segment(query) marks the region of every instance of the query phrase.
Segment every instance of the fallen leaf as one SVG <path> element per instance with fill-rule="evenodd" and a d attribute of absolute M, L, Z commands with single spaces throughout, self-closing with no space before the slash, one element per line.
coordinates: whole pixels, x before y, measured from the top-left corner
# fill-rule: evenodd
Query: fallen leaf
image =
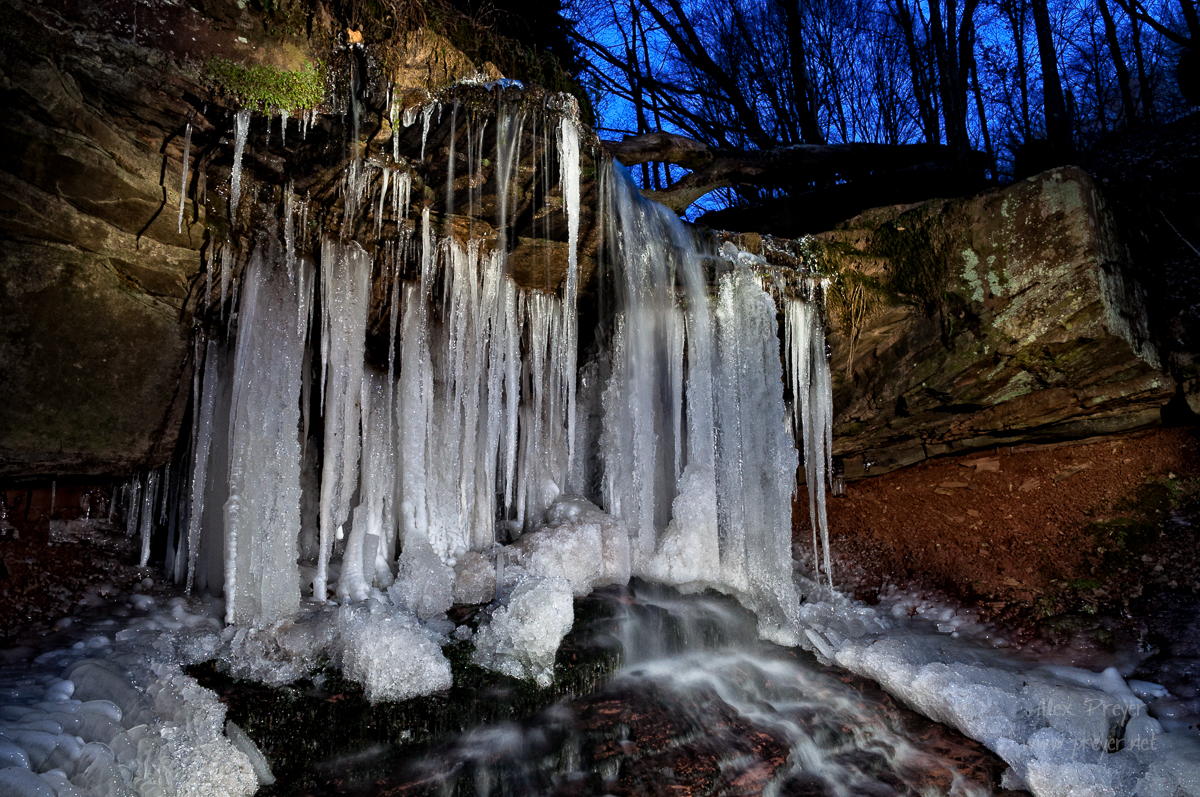
<path fill-rule="evenodd" d="M 938 487 L 934 492 L 941 495 L 954 495 L 953 491 L 945 489 Z"/>
<path fill-rule="evenodd" d="M 1021 586 L 1021 583 L 1015 579 L 1011 577 L 1004 579 L 1003 584 L 1010 586 L 1017 587 Z"/>
<path fill-rule="evenodd" d="M 1028 492 L 1036 489 L 1039 485 L 1039 481 L 1035 478 L 1030 478 L 1023 483 L 1019 488 L 1019 491 L 1024 492 Z"/>
<path fill-rule="evenodd" d="M 975 517 L 979 517 L 982 515 L 979 511 L 972 509 L 967 510 L 968 515 Z"/>

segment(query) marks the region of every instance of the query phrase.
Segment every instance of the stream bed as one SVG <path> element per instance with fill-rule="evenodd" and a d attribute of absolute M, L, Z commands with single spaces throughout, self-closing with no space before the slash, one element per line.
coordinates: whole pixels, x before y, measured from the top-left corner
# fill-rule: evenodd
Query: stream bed
<path fill-rule="evenodd" d="M 249 701 L 242 684 L 209 682 L 268 757 L 289 762 L 275 768 L 279 781 L 261 794 L 354 795 L 661 795 L 775 794 L 782 795 L 980 795 L 997 793 L 1004 762 L 981 745 L 903 708 L 871 682 L 817 662 L 811 654 L 758 640 L 753 616 L 730 599 L 713 593 L 685 596 L 666 588 L 636 582 L 631 588 L 606 588 L 581 601 L 585 632 L 572 634 L 562 651 L 555 686 L 564 685 L 570 659 L 590 673 L 592 690 L 578 677 L 565 689 L 578 695 L 555 700 L 551 690 L 541 690 L 550 705 L 530 711 L 539 699 L 516 683 L 493 682 L 438 706 L 434 697 L 408 701 L 410 726 L 399 732 L 392 719 L 396 708 L 357 706 L 362 697 L 307 683 L 307 697 L 268 709 L 261 697 Z M 332 737 L 318 744 L 328 755 L 302 764 L 290 753 L 306 745 L 286 729 L 322 725 Z M 435 742 L 412 743 L 413 727 L 425 728 Z M 353 730 L 336 717 L 359 711 Z M 489 720 L 467 728 L 471 717 Z M 463 731 L 445 734 L 457 722 Z M 441 735 L 429 727 L 440 722 Z"/>

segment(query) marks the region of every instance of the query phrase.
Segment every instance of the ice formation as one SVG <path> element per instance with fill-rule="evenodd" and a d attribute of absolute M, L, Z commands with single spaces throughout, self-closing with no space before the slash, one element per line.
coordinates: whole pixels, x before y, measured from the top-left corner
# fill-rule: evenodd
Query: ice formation
<path fill-rule="evenodd" d="M 813 533 L 813 561 L 822 563 L 828 585 L 832 588 L 831 557 L 825 507 L 825 485 L 832 475 L 832 386 L 823 325 L 816 301 L 792 298 L 787 300 L 785 311 L 785 346 L 796 428 L 807 430 L 803 436 L 803 459 L 809 496 L 810 522 Z M 811 297 L 824 287 L 821 283 L 809 284 Z M 818 557 L 818 537 L 820 553 Z"/>
<path fill-rule="evenodd" d="M 796 451 L 786 426 L 774 298 L 753 270 L 765 264 L 747 255 L 719 277 L 715 300 L 708 291 L 712 252 L 662 207 L 643 200 L 621 170 L 602 164 L 603 265 L 616 292 L 582 364 L 579 326 L 581 174 L 586 156 L 571 106 L 556 99 L 543 108 L 501 102 L 491 119 L 453 103 L 444 213 L 453 213 L 458 170 L 465 168 L 469 219 L 483 212 L 484 169 L 491 168 L 498 186 L 491 229 L 455 233 L 424 204 L 413 207 L 413 180 L 444 107 L 436 103 L 391 112 L 395 129 L 420 123 L 421 157 L 415 164 L 400 157 L 395 135 L 383 155 L 350 158 L 342 184 L 341 234 L 309 234 L 306 203 L 288 185 L 280 195 L 279 226 L 256 235 L 241 252 L 227 239 L 220 248 L 221 303 L 233 343 L 221 344 L 219 330 L 198 347 L 191 444 L 177 480 L 167 571 L 191 591 L 224 593 L 227 621 L 258 633 L 302 614 L 302 594 L 347 605 L 380 604 L 428 625 L 440 623 L 456 597 L 498 604 L 479 635 L 480 660 L 498 669 L 543 678 L 556 640 L 571 626 L 570 596 L 638 575 L 695 590 L 713 586 L 733 593 L 758 612 L 763 635 L 793 643 L 796 605 L 788 545 Z M 509 216 L 523 162 L 533 162 L 548 214 L 560 212 L 566 231 L 565 272 L 557 292 L 521 289 L 507 274 Z M 371 304 L 381 296 L 387 305 L 387 370 L 366 364 Z M 235 113 L 230 208 L 236 218 L 250 115 Z M 158 485 L 148 476 L 131 492 L 129 517 L 138 517 L 148 546 Z M 545 596 L 544 619 L 526 596 Z M 805 388 L 827 389 L 827 380 L 809 379 Z M 542 652 L 525 655 L 522 639 Z"/>
<path fill-rule="evenodd" d="M 300 481 L 299 406 L 303 352 L 307 331 L 297 319 L 308 319 L 303 307 L 310 299 L 299 288 L 295 273 L 290 279 L 278 256 L 269 259 L 260 251 L 251 258 L 246 275 L 234 365 L 229 444 L 229 496 L 224 506 L 226 555 L 225 588 L 227 622 L 269 623 L 292 616 L 300 603 L 297 533 L 300 523 Z M 301 271 L 312 268 L 306 259 L 300 263 Z"/>
<path fill-rule="evenodd" d="M 218 635 L 222 625 L 215 619 L 220 604 L 190 604 L 180 597 L 165 602 L 145 594 L 113 596 L 134 606 L 130 619 L 119 625 L 102 613 L 98 619 L 82 619 L 56 639 L 61 647 L 43 651 L 28 663 L 0 665 L 0 794 L 57 797 L 129 797 L 133 795 L 240 796 L 253 794 L 272 775 L 252 741 L 231 731 L 225 720 L 225 706 L 180 669 L 188 660 L 177 653 L 174 644 L 190 635 Z M 106 602 L 92 593 L 95 606 Z"/>

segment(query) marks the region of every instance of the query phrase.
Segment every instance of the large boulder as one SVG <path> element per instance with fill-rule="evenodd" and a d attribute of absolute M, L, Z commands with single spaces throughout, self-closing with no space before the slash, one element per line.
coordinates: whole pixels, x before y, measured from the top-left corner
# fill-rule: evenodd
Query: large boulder
<path fill-rule="evenodd" d="M 883 472 L 937 455 L 1031 440 L 1090 436 L 1158 424 L 1161 408 L 1174 393 L 1174 381 L 1163 371 L 1150 338 L 1144 292 L 1129 276 L 1128 257 L 1102 196 L 1089 174 L 1075 168 L 1060 168 L 979 196 L 872 210 L 816 238 L 815 257 L 833 276 L 828 299 L 835 413 L 835 454 L 844 458 L 847 478 Z"/>

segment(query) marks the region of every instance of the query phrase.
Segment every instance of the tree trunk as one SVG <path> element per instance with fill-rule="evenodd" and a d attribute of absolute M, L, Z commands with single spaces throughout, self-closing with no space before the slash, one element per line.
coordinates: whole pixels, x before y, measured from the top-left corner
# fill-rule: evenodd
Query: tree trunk
<path fill-rule="evenodd" d="M 1047 136 L 1052 146 L 1060 157 L 1071 158 L 1074 154 L 1073 138 L 1057 64 L 1057 58 L 1049 15 L 1047 0 L 1032 0 L 1032 7 L 1042 69 Z"/>
<path fill-rule="evenodd" d="M 1014 45 L 1016 53 L 1020 101 L 1021 142 L 1029 141 L 1032 137 L 1028 91 L 1028 64 L 1026 60 L 1025 41 L 1025 15 L 1027 6 L 1024 0 L 1009 0 L 1004 7 L 1012 29 Z"/>
<path fill-rule="evenodd" d="M 1138 117 L 1132 96 L 1130 74 L 1120 50 L 1117 30 L 1107 0 L 1097 0 L 1097 4 L 1103 18 L 1107 43 L 1117 76 L 1122 102 L 1122 107 L 1127 125 L 1132 128 L 1137 126 Z"/>
<path fill-rule="evenodd" d="M 643 194 L 680 214 L 701 197 L 717 189 L 736 186 L 753 186 L 766 189 L 781 188 L 787 190 L 815 182 L 831 182 L 906 170 L 917 180 L 924 174 L 949 172 L 953 154 L 945 147 L 925 144 L 891 146 L 880 144 L 795 145 L 766 150 L 734 150 L 717 148 L 677 135 L 660 132 L 601 143 L 618 162 L 630 167 L 655 162 L 677 164 L 693 171 L 661 191 L 643 190 Z"/>
<path fill-rule="evenodd" d="M 789 70 L 794 104 L 798 118 L 799 130 L 804 143 L 815 144 L 824 144 L 826 140 L 817 121 L 815 97 L 808 77 L 807 66 L 807 55 L 803 37 L 803 27 L 799 9 L 799 0 L 776 0 L 784 13 L 786 34 L 788 38 Z"/>
<path fill-rule="evenodd" d="M 970 71 L 981 130 L 990 171 L 994 179 L 999 179 L 997 160 L 992 144 L 985 111 L 985 106 L 978 77 L 977 64 L 972 52 Z"/>
<path fill-rule="evenodd" d="M 1145 61 L 1141 38 L 1141 21 L 1134 15 L 1130 14 L 1131 32 L 1139 83 L 1138 98 L 1142 107 L 1143 119 L 1147 125 L 1154 125 L 1153 100 L 1153 93 L 1151 89 L 1145 67 Z"/>

